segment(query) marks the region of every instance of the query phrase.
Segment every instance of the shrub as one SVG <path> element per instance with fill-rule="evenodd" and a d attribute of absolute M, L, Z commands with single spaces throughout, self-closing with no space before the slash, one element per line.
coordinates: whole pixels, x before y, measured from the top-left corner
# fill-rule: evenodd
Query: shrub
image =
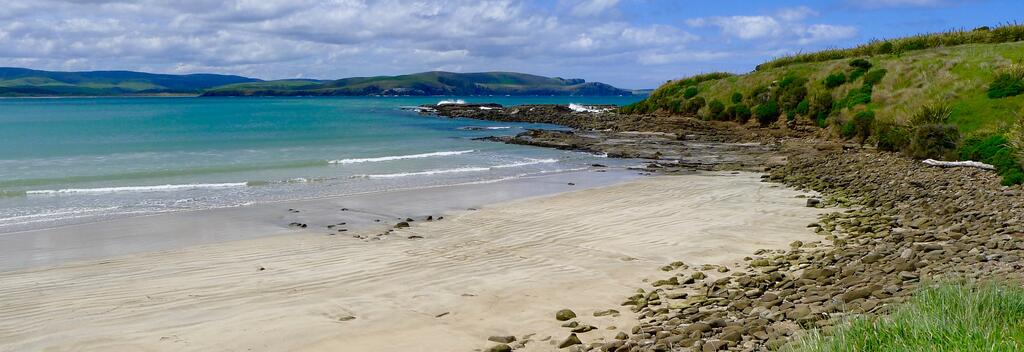
<path fill-rule="evenodd" d="M 922 159 L 931 158 L 936 159 L 951 160 L 955 158 L 960 135 L 956 126 L 947 124 L 925 124 L 917 127 L 913 134 L 909 148 L 909 153 L 911 157 Z"/>
<path fill-rule="evenodd" d="M 863 70 L 867 70 L 871 68 L 872 64 L 868 61 L 866 59 L 860 58 L 856 58 L 858 59 L 854 59 L 849 62 L 849 66 L 855 68 Z"/>
<path fill-rule="evenodd" d="M 748 106 L 744 104 L 736 104 L 730 107 L 732 111 L 730 115 L 736 120 L 742 123 L 746 123 L 751 117 L 752 113 Z"/>
<path fill-rule="evenodd" d="M 797 106 L 794 111 L 795 113 L 806 116 L 809 112 L 810 106 L 809 100 L 805 97 Z"/>
<path fill-rule="evenodd" d="M 822 92 L 815 96 L 813 100 L 810 105 L 810 109 L 809 113 L 817 117 L 821 117 L 823 114 L 825 118 L 826 117 L 831 114 L 833 108 L 834 102 L 831 93 L 827 92 Z"/>
<path fill-rule="evenodd" d="M 695 97 L 688 100 L 683 104 L 683 112 L 689 114 L 696 114 L 701 108 L 705 106 L 705 99 L 702 97 Z"/>
<path fill-rule="evenodd" d="M 987 92 L 988 97 L 994 99 L 1015 96 L 1024 93 L 1024 66 L 1018 65 L 1014 65 L 1009 69 L 996 75 L 996 78 L 990 85 Z"/>
<path fill-rule="evenodd" d="M 778 120 L 780 113 L 778 105 L 775 101 L 769 101 L 762 104 L 757 105 L 754 110 L 754 114 L 758 121 L 762 126 L 766 126 Z"/>
<path fill-rule="evenodd" d="M 742 93 L 738 92 L 733 92 L 730 98 L 730 101 L 735 104 L 738 103 L 742 102 L 743 98 L 743 97 Z"/>
<path fill-rule="evenodd" d="M 880 150 L 893 152 L 906 150 L 909 145 L 910 141 L 909 133 L 907 129 L 892 122 L 887 122 L 877 121 L 873 133 L 877 139 L 877 148 Z"/>
<path fill-rule="evenodd" d="M 841 108 L 851 108 L 863 104 L 871 103 L 871 96 L 874 88 L 870 85 L 864 85 L 860 88 L 850 90 L 844 98 L 836 104 Z"/>
<path fill-rule="evenodd" d="M 748 96 L 754 103 L 759 102 L 763 102 L 769 100 L 770 95 L 770 91 L 769 87 L 761 85 L 763 86 L 758 86 L 754 88 Z"/>
<path fill-rule="evenodd" d="M 881 82 L 887 73 L 887 69 L 877 69 L 868 72 L 864 77 L 864 85 L 875 85 Z"/>
<path fill-rule="evenodd" d="M 1002 183 L 1005 185 L 1019 184 L 1024 182 L 1024 170 L 1016 156 L 1017 152 L 1005 135 L 996 134 L 985 137 L 975 137 L 965 140 L 959 152 L 961 160 L 974 160 L 990 164 L 996 167 L 997 172 L 1003 177 Z"/>
<path fill-rule="evenodd" d="M 778 95 L 778 101 L 781 106 L 781 109 L 788 112 L 794 110 L 806 97 L 808 92 L 806 87 L 802 85 L 790 86 L 784 89 L 780 88 Z"/>
<path fill-rule="evenodd" d="M 911 121 L 913 125 L 938 124 L 944 124 L 948 122 L 952 113 L 952 109 L 948 104 L 940 103 L 922 106 L 912 117 Z"/>
<path fill-rule="evenodd" d="M 867 71 L 863 69 L 854 69 L 850 74 L 847 79 L 847 82 L 853 82 L 855 81 L 864 75 Z"/>
<path fill-rule="evenodd" d="M 831 89 L 842 85 L 847 82 L 847 78 L 845 74 L 841 72 L 831 74 L 825 78 L 824 84 L 827 88 Z"/>
<path fill-rule="evenodd" d="M 685 89 L 683 94 L 684 98 L 688 98 L 687 99 L 691 98 L 695 96 L 699 93 L 699 89 L 695 86 L 690 86 Z"/>
<path fill-rule="evenodd" d="M 882 55 L 889 54 L 893 53 L 894 49 L 893 45 L 891 42 L 887 41 L 885 42 L 884 42 L 875 49 L 875 54 L 880 54 Z"/>
<path fill-rule="evenodd" d="M 708 105 L 708 110 L 711 116 L 717 119 L 720 119 L 720 115 L 725 111 L 725 105 L 720 101 L 716 99 L 711 101 Z"/>
<path fill-rule="evenodd" d="M 871 134 L 872 129 L 875 119 L 875 115 L 873 111 L 868 110 L 857 113 L 850 121 L 843 125 L 842 132 L 842 137 L 849 139 L 853 138 L 863 144 Z"/>

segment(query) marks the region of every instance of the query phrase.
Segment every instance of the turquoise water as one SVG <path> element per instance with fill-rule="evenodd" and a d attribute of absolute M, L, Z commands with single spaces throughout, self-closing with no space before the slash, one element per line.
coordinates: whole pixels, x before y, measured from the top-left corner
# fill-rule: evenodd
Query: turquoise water
<path fill-rule="evenodd" d="M 639 99 L 634 97 L 349 97 L 341 98 L 130 98 L 12 99 L 0 100 L 0 233 L 134 215 L 233 206 L 388 190 L 489 181 L 586 168 L 589 164 L 615 162 L 593 155 L 472 140 L 477 137 L 520 133 L 524 128 L 549 126 L 428 117 L 401 108 L 457 98 L 470 102 L 495 102 L 506 105 L 533 103 L 626 104 Z"/>

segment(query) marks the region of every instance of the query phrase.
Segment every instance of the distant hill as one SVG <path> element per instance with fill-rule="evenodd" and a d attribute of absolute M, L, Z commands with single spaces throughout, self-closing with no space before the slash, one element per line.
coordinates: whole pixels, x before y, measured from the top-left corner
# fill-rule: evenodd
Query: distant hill
<path fill-rule="evenodd" d="M 346 78 L 332 81 L 324 81 L 286 80 L 232 84 L 208 90 L 202 95 L 207 96 L 352 96 L 375 95 L 545 95 L 580 96 L 632 95 L 633 91 L 617 88 L 607 84 L 595 82 L 587 82 L 582 79 L 572 79 L 554 78 L 511 72 L 457 73 L 433 71 L 406 75 Z"/>
<path fill-rule="evenodd" d="M 259 82 L 260 80 L 238 76 L 209 74 L 169 75 L 124 71 L 58 72 L 34 70 L 29 69 L 0 67 L 0 96 L 102 96 L 168 94 L 200 94 L 205 90 L 213 87 L 246 82 Z"/>

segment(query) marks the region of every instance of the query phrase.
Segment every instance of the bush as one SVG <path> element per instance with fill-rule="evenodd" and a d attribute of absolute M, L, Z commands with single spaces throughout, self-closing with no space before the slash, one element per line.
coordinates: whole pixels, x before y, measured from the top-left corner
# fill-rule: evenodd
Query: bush
<path fill-rule="evenodd" d="M 743 95 L 739 92 L 733 92 L 731 96 L 731 102 L 735 104 L 742 102 L 743 98 Z"/>
<path fill-rule="evenodd" d="M 868 72 L 864 77 L 864 85 L 875 85 L 881 82 L 887 73 L 887 69 L 877 69 Z"/>
<path fill-rule="evenodd" d="M 810 104 L 808 99 L 804 97 L 797 106 L 794 111 L 795 113 L 806 116 L 808 113 L 810 108 Z"/>
<path fill-rule="evenodd" d="M 872 85 L 865 85 L 860 88 L 850 90 L 845 98 L 837 102 L 838 107 L 843 108 L 852 108 L 858 105 L 870 103 L 873 90 Z"/>
<path fill-rule="evenodd" d="M 1015 96 L 1024 93 L 1024 81 L 1008 73 L 1003 73 L 998 75 L 994 82 L 990 84 L 987 94 L 989 98 L 995 99 Z"/>
<path fill-rule="evenodd" d="M 875 115 L 873 111 L 867 110 L 858 113 L 849 121 L 843 126 L 841 133 L 843 137 L 849 139 L 853 138 L 863 144 L 871 134 L 872 129 L 875 119 Z"/>
<path fill-rule="evenodd" d="M 701 108 L 705 106 L 705 99 L 702 97 L 695 97 L 688 100 L 683 104 L 683 112 L 689 114 L 696 114 Z"/>
<path fill-rule="evenodd" d="M 832 95 L 828 92 L 822 92 L 815 96 L 810 105 L 809 113 L 814 116 L 820 122 L 824 122 L 824 118 L 830 115 L 834 104 Z M 824 125 L 820 126 L 824 128 Z"/>
<path fill-rule="evenodd" d="M 944 124 L 948 122 L 952 113 L 952 109 L 948 104 L 940 103 L 922 106 L 912 117 L 911 121 L 913 125 L 940 124 Z"/>
<path fill-rule="evenodd" d="M 736 104 L 730 107 L 732 113 L 730 115 L 736 120 L 740 122 L 745 124 L 751 117 L 752 113 L 748 106 L 744 104 Z"/>
<path fill-rule="evenodd" d="M 695 96 L 699 93 L 699 89 L 695 86 L 690 86 L 685 89 L 683 94 L 684 98 L 688 98 L 687 99 L 691 98 Z"/>
<path fill-rule="evenodd" d="M 775 101 L 770 101 L 756 106 L 754 110 L 754 114 L 761 126 L 767 126 L 774 122 L 778 120 L 780 113 L 778 105 Z"/>
<path fill-rule="evenodd" d="M 857 69 L 853 70 L 850 74 L 847 79 L 847 82 L 853 82 L 855 81 L 864 75 L 867 71 L 863 69 Z"/>
<path fill-rule="evenodd" d="M 885 42 L 884 42 L 876 48 L 875 53 L 876 54 L 884 55 L 893 53 L 894 49 L 894 47 L 892 43 L 887 41 Z"/>
<path fill-rule="evenodd" d="M 725 109 L 725 105 L 719 100 L 716 99 L 711 101 L 708 105 L 708 110 L 711 116 L 716 119 L 721 119 L 721 115 Z"/>
<path fill-rule="evenodd" d="M 904 128 L 891 122 L 882 122 L 880 121 L 876 123 L 873 134 L 877 137 L 877 148 L 880 150 L 894 152 L 906 150 L 910 143 L 910 139 L 909 132 Z"/>
<path fill-rule="evenodd" d="M 961 148 L 959 152 L 961 160 L 972 160 L 987 163 L 995 166 L 997 171 L 1003 178 L 1002 183 L 1006 185 L 1021 184 L 1024 180 L 1024 170 L 1016 156 L 1017 152 L 1005 135 L 996 134 L 985 137 L 974 137 L 966 140 Z"/>
<path fill-rule="evenodd" d="M 841 72 L 831 74 L 825 78 L 824 84 L 827 88 L 831 89 L 842 85 L 847 82 L 847 78 L 845 74 Z"/>
<path fill-rule="evenodd" d="M 854 59 L 849 62 L 849 66 L 855 68 L 864 70 L 868 70 L 873 66 L 870 62 L 865 59 L 861 58 L 856 58 L 858 59 Z"/>
<path fill-rule="evenodd" d="M 909 153 L 911 157 L 922 159 L 933 158 L 931 159 L 950 160 L 955 158 L 960 135 L 956 126 L 947 124 L 927 124 L 916 127 L 909 148 Z"/>

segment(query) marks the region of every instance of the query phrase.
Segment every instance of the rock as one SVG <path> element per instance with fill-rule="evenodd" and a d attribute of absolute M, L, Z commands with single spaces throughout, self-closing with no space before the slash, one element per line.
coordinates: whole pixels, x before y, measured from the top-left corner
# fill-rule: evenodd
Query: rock
<path fill-rule="evenodd" d="M 511 352 L 513 349 L 507 344 L 502 343 L 494 346 L 486 350 L 486 352 Z"/>
<path fill-rule="evenodd" d="M 338 321 L 350 321 L 355 319 L 357 318 L 355 316 L 347 315 L 344 316 L 340 316 L 338 319 Z"/>
<path fill-rule="evenodd" d="M 410 226 L 409 222 L 403 221 L 402 222 L 398 222 L 394 227 L 395 228 L 406 228 L 410 227 Z"/>
<path fill-rule="evenodd" d="M 563 309 L 556 312 L 555 316 L 558 321 L 568 321 L 568 320 L 576 318 L 578 316 L 571 310 L 567 309 Z"/>
<path fill-rule="evenodd" d="M 579 345 L 582 344 L 582 343 L 575 333 L 572 333 L 565 339 L 558 344 L 558 348 L 564 348 L 575 345 Z"/>
<path fill-rule="evenodd" d="M 806 201 L 806 207 L 817 207 L 821 202 L 821 200 L 816 198 L 808 198 Z"/>
<path fill-rule="evenodd" d="M 709 340 L 703 344 L 701 350 L 704 352 L 713 352 L 726 349 L 728 346 L 728 342 L 721 340 Z"/>
<path fill-rule="evenodd" d="M 618 332 L 615 337 L 615 339 L 620 340 L 625 340 L 629 338 L 628 334 L 627 334 L 624 332 Z"/>
<path fill-rule="evenodd" d="M 492 336 L 487 339 L 490 341 L 505 344 L 511 343 L 517 340 L 515 336 Z"/>
<path fill-rule="evenodd" d="M 618 315 L 620 312 L 614 309 L 610 309 L 602 311 L 597 311 L 592 314 L 596 317 L 597 317 L 613 315 Z"/>

